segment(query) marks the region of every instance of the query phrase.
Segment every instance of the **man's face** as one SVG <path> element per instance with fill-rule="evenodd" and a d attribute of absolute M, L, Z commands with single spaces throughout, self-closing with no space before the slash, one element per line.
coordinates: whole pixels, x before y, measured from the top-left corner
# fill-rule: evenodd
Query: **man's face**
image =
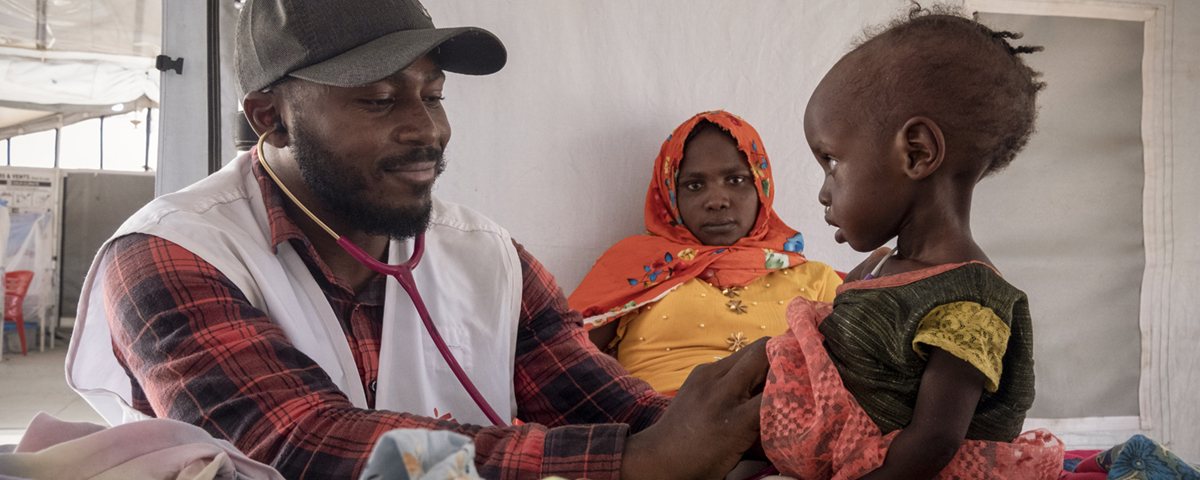
<path fill-rule="evenodd" d="M 450 137 L 450 126 L 441 103 L 444 74 L 431 58 L 423 57 L 395 75 L 367 86 L 346 88 L 305 84 L 290 98 L 292 115 L 287 125 L 291 150 L 307 187 L 321 203 L 327 213 L 363 233 L 401 238 L 411 237 L 424 231 L 428 225 L 432 206 L 431 192 L 434 181 L 446 167 L 443 153 Z"/>

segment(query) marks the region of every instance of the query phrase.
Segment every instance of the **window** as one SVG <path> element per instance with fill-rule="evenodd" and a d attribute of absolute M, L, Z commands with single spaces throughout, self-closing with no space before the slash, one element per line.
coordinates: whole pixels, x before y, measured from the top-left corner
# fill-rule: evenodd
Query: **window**
<path fill-rule="evenodd" d="M 65 126 L 61 129 L 59 163 L 59 167 L 71 169 L 101 169 L 100 142 L 101 118 L 94 118 Z"/>
<path fill-rule="evenodd" d="M 57 166 L 66 169 L 95 169 L 125 171 L 141 171 L 152 170 L 157 162 L 157 108 L 88 119 L 65 126 L 58 130 L 50 130 L 13 137 L 7 140 L 7 164 L 13 166 L 52 168 L 56 166 L 55 149 L 58 144 Z"/>
<path fill-rule="evenodd" d="M 9 165 L 14 166 L 52 168 L 55 162 L 56 129 L 39 132 L 10 138 L 10 152 Z"/>
<path fill-rule="evenodd" d="M 147 161 L 147 137 L 146 133 L 147 121 L 147 113 L 143 111 L 136 111 L 123 114 L 112 115 L 104 118 L 103 133 L 103 170 L 143 171 Z M 151 169 L 156 164 L 157 150 L 157 124 L 153 122 L 153 113 L 151 113 L 151 140 L 149 162 Z"/>

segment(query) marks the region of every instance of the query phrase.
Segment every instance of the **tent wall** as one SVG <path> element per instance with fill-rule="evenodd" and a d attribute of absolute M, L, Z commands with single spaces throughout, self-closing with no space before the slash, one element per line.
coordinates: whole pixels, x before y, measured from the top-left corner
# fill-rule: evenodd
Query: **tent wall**
<path fill-rule="evenodd" d="M 981 20 L 1001 28 L 1026 34 L 1021 43 L 1045 46 L 1046 51 L 1026 56 L 1029 65 L 1042 73 L 1048 88 L 1039 97 L 1038 131 L 1020 157 L 1006 171 L 983 181 L 976 191 L 972 228 L 983 248 L 1010 281 L 1027 291 L 1035 317 L 1038 401 L 1030 415 L 1049 418 L 1137 416 L 1141 347 L 1139 339 L 1140 288 L 1145 264 L 1141 197 L 1144 189 L 1143 143 L 1141 138 L 1143 22 L 1049 16 L 981 14 Z M 1105 365 L 1103 382 L 1079 373 L 1095 365 Z"/>
<path fill-rule="evenodd" d="M 69 171 L 63 177 L 63 216 L 61 246 L 61 270 L 62 291 L 60 305 L 62 316 L 74 317 L 84 278 L 99 248 L 128 217 L 154 198 L 154 174 L 114 173 L 94 171 Z"/>

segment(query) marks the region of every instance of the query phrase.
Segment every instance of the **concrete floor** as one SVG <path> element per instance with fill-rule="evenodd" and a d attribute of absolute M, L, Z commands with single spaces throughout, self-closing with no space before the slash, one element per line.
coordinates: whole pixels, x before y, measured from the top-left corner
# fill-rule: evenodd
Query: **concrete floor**
<path fill-rule="evenodd" d="M 37 352 L 36 341 L 26 356 L 22 356 L 14 338 L 10 347 L 17 347 L 16 352 L 4 348 L 3 359 L 0 363 L 0 445 L 17 443 L 28 424 L 38 412 L 45 412 L 65 421 L 78 422 L 90 422 L 102 425 L 108 425 L 83 399 L 69 388 L 65 381 L 64 366 L 67 350 L 67 342 L 60 339 L 69 338 L 70 330 L 62 330 L 55 349 L 48 348 L 43 352 Z"/>

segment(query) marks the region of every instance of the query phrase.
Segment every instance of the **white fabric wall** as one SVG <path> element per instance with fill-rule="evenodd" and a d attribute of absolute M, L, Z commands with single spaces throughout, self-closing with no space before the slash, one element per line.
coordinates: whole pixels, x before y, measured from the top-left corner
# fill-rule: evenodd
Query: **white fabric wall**
<path fill-rule="evenodd" d="M 653 158 L 666 134 L 692 114 L 720 107 L 741 115 L 759 130 L 774 164 L 779 194 L 777 209 L 783 219 L 806 235 L 808 256 L 844 270 L 852 267 L 864 256 L 833 242 L 815 198 L 822 178 L 802 136 L 802 113 L 812 89 L 864 26 L 882 22 L 905 8 L 906 0 L 860 1 L 609 0 L 602 2 L 546 0 L 476 2 L 429 0 L 426 5 L 438 25 L 479 25 L 496 33 L 510 50 L 509 65 L 497 75 L 477 78 L 452 75 L 446 86 L 447 106 L 454 132 L 448 152 L 450 167 L 437 186 L 441 198 L 466 204 L 498 220 L 554 273 L 569 293 L 601 253 L 619 239 L 643 231 L 642 207 Z M 1142 295 L 1141 369 L 1152 377 L 1139 394 L 1140 429 L 1164 441 L 1193 462 L 1200 457 L 1200 428 L 1200 388 L 1200 295 L 1200 215 L 1200 121 L 1200 2 L 1167 0 L 1104 1 L 1044 0 L 1046 5 L 1148 5 L 1159 9 L 1152 33 L 1167 48 L 1147 65 L 1160 65 L 1151 88 L 1163 96 L 1162 119 L 1141 132 L 1159 140 L 1161 158 L 1147 174 L 1166 178 L 1165 185 L 1147 183 L 1143 212 L 1150 217 L 1145 230 L 1168 263 L 1154 262 L 1157 295 Z M 1047 415 L 1083 415 L 1063 403 L 1073 401 L 1059 396 L 1057 405 L 1036 405 Z M 1040 352 L 1039 366 L 1056 366 L 1070 350 Z M 1103 383 L 1107 377 L 1106 365 L 1089 364 L 1090 370 L 1073 372 Z M 1129 415 L 1128 398 L 1119 408 L 1093 415 Z M 1038 335 L 1063 335 L 1047 327 Z M 1149 310 L 1160 320 L 1146 322 Z M 1163 161 L 1171 170 L 1162 177 Z"/>
<path fill-rule="evenodd" d="M 499 74 L 477 78 L 453 76 L 447 81 L 446 102 L 454 132 L 448 151 L 450 167 L 439 183 L 437 195 L 475 207 L 501 222 L 554 273 L 568 293 L 576 286 L 597 257 L 617 240 L 644 231 L 642 209 L 653 160 L 667 134 L 692 115 L 705 110 L 724 109 L 740 115 L 757 128 L 772 159 L 779 195 L 775 206 L 783 219 L 806 235 L 808 255 L 844 270 L 855 266 L 863 256 L 835 244 L 816 200 L 821 175 L 802 134 L 802 115 L 812 89 L 863 26 L 889 19 L 903 0 L 843 2 L 787 1 L 759 2 L 720 1 L 466 2 L 437 0 L 426 4 L 438 25 L 480 25 L 496 33 L 509 49 L 509 63 Z"/>
<path fill-rule="evenodd" d="M 1171 158 L 1169 180 L 1165 184 L 1170 202 L 1162 217 L 1171 232 L 1163 241 L 1170 249 L 1170 276 L 1161 288 L 1168 296 L 1169 301 L 1157 306 L 1171 321 L 1154 332 L 1161 346 L 1155 350 L 1154 363 L 1163 370 L 1154 386 L 1162 392 L 1142 402 L 1143 412 L 1154 412 L 1160 419 L 1153 429 L 1168 429 L 1177 449 L 1184 451 L 1191 462 L 1200 461 L 1200 386 L 1200 297 L 1200 196 L 1200 66 L 1200 2 L 1181 0 L 1167 4 L 1173 16 L 1166 26 L 1172 54 L 1166 61 L 1168 66 L 1163 75 L 1168 90 L 1164 99 L 1166 148 Z"/>
<path fill-rule="evenodd" d="M 1055 359 L 1036 363 L 1037 400 L 1029 415 L 1046 418 L 1135 416 L 1139 414 L 1138 397 L 1141 348 L 1139 328 L 1140 291 L 1145 263 L 1142 199 L 1144 185 L 1143 144 L 1141 139 L 1143 22 L 1044 16 L 981 14 L 981 20 L 996 27 L 1025 33 L 1022 43 L 1045 46 L 1046 50 L 1026 57 L 1031 67 L 1041 72 L 1048 87 L 1039 96 L 1038 130 L 1024 151 L 1005 172 L 984 180 L 976 190 L 972 221 L 981 245 L 1008 279 L 1028 293 L 1034 318 L 1035 354 L 1038 359 Z M 1105 366 L 1103 382 L 1082 373 L 1098 365 Z"/>

